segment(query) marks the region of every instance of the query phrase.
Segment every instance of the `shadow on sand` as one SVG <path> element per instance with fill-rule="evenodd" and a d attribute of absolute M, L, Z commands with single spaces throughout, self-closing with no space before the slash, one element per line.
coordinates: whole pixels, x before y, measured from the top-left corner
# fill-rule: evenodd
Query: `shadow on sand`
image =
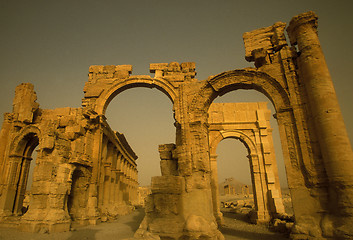
<path fill-rule="evenodd" d="M 289 239 L 282 234 L 270 231 L 265 225 L 259 225 L 251 224 L 249 218 L 247 214 L 231 211 L 222 211 L 224 218 L 225 222 L 224 226 L 220 227 L 220 230 L 225 237 L 226 240 L 244 239 L 259 240 L 257 239 L 266 240 L 274 240 L 272 239 L 281 240 Z"/>
<path fill-rule="evenodd" d="M 137 208 L 135 211 L 135 213 L 132 219 L 126 223 L 125 224 L 129 226 L 133 232 L 136 232 L 140 225 L 145 215 L 145 209 L 143 208 Z"/>
<path fill-rule="evenodd" d="M 78 231 L 73 231 L 71 236 L 65 240 L 94 240 L 97 238 L 95 237 L 96 233 L 100 230 L 86 229 L 81 229 Z"/>

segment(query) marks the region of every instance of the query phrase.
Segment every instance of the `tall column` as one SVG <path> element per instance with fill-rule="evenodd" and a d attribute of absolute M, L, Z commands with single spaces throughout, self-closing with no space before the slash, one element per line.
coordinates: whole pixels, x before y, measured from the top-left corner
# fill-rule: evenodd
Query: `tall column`
<path fill-rule="evenodd" d="M 122 187 L 123 171 L 122 165 L 123 159 L 123 157 L 121 153 L 119 153 L 118 158 L 117 164 L 118 170 L 118 184 L 117 189 L 118 191 L 117 196 L 117 200 L 119 204 L 122 204 L 123 200 L 122 195 L 123 197 Z"/>
<path fill-rule="evenodd" d="M 106 159 L 104 163 L 104 180 L 103 188 L 104 186 L 103 201 L 103 205 L 108 211 L 110 199 L 111 181 L 111 165 L 113 157 L 113 144 L 110 142 L 108 142 L 107 147 L 107 154 Z"/>
<path fill-rule="evenodd" d="M 223 224 L 223 215 L 220 210 L 220 197 L 219 193 L 218 176 L 217 159 L 218 155 L 216 154 L 211 154 L 210 157 L 211 177 L 211 189 L 212 193 L 213 209 L 214 215 L 219 226 Z"/>
<path fill-rule="evenodd" d="M 104 193 L 105 189 L 104 187 L 105 171 L 104 162 L 106 162 L 108 149 L 108 141 L 106 137 L 103 137 L 102 145 L 102 149 L 100 153 L 99 159 L 100 164 L 99 169 L 99 174 L 98 178 L 99 184 L 99 190 L 98 197 L 99 197 L 98 201 L 98 205 L 101 207 L 103 206 L 104 200 Z M 93 176 L 94 178 L 94 175 Z"/>
<path fill-rule="evenodd" d="M 343 234 L 353 237 L 353 154 L 352 150 L 331 78 L 325 60 L 320 44 L 317 32 L 317 16 L 312 12 L 308 12 L 297 16 L 292 19 L 287 30 L 292 44 L 297 44 L 300 54 L 298 58 L 298 64 L 300 79 L 303 83 L 307 93 L 307 97 L 322 155 L 324 164 L 329 181 L 329 201 L 331 204 L 331 214 L 336 216 L 336 220 L 333 227 L 336 234 Z"/>

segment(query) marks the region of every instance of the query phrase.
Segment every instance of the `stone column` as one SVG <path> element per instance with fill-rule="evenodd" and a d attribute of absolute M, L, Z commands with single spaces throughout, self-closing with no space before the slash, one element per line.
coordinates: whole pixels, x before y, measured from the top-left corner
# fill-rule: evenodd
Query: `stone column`
<path fill-rule="evenodd" d="M 211 177 L 211 185 L 212 195 L 213 207 L 214 215 L 219 226 L 223 224 L 223 215 L 220 210 L 220 200 L 218 180 L 218 176 L 217 159 L 218 155 L 216 154 L 211 154 L 210 157 Z"/>
<path fill-rule="evenodd" d="M 6 160 L 5 162 L 6 153 L 5 155 L 6 149 L 7 149 L 9 144 L 8 141 L 12 127 L 11 121 L 12 115 L 11 113 L 5 113 L 4 115 L 4 119 L 0 132 L 0 184 L 3 184 L 4 184 L 5 178 L 6 176 L 4 171 L 6 168 Z M 0 189 L 2 186 L 0 185 Z"/>
<path fill-rule="evenodd" d="M 128 199 L 127 198 L 127 162 L 124 158 L 123 167 L 123 176 L 122 181 L 123 185 L 122 189 L 123 193 L 123 201 L 125 205 Z"/>
<path fill-rule="evenodd" d="M 122 204 L 123 200 L 122 195 L 123 195 L 122 188 L 123 169 L 122 167 L 123 157 L 121 153 L 119 153 L 117 162 L 118 172 L 118 182 L 117 189 L 118 193 L 117 194 L 117 198 L 118 204 Z"/>
<path fill-rule="evenodd" d="M 4 182 L 4 186 L 2 190 L 2 196 L 0 199 L 0 216 L 4 216 L 11 215 L 14 207 L 14 203 L 17 189 L 16 186 L 16 179 L 20 178 L 18 177 L 19 172 L 20 164 L 23 157 L 18 155 L 14 155 L 9 158 L 9 161 L 6 167 L 7 167 L 6 176 L 6 181 Z"/>
<path fill-rule="evenodd" d="M 103 200 L 104 208 L 109 209 L 110 198 L 111 194 L 111 184 L 112 186 L 111 179 L 111 168 L 114 151 L 113 153 L 113 145 L 110 141 L 109 143 L 108 141 L 106 162 L 104 162 L 104 187 Z"/>
<path fill-rule="evenodd" d="M 322 155 L 326 171 L 329 181 L 331 209 L 331 214 L 336 216 L 335 226 L 331 226 L 337 234 L 341 235 L 341 233 L 353 237 L 353 153 L 333 85 L 320 44 L 317 32 L 317 16 L 312 12 L 308 12 L 297 16 L 292 19 L 287 30 L 292 44 L 297 44 L 299 52 L 298 64 L 300 79 L 303 83 L 307 93 L 307 99 L 312 116 Z"/>
<path fill-rule="evenodd" d="M 256 154 L 251 154 L 247 156 L 249 158 L 251 174 L 252 183 L 255 207 L 255 211 L 254 215 L 252 215 L 250 220 L 255 223 L 260 223 L 269 222 L 270 220 L 270 216 L 266 205 L 267 201 L 267 196 L 265 196 L 264 191 L 264 187 L 266 187 L 266 184 L 264 184 L 263 179 L 265 173 L 261 171 L 261 167 L 259 163 L 259 156 Z"/>
<path fill-rule="evenodd" d="M 106 162 L 108 149 L 108 141 L 106 137 L 103 137 L 102 145 L 102 149 L 100 152 L 99 160 L 100 164 L 97 166 L 99 173 L 97 177 L 99 186 L 98 200 L 98 204 L 101 208 L 103 206 L 104 202 L 103 203 L 104 197 L 103 198 L 105 189 L 104 187 L 105 171 L 104 162 Z M 91 174 L 94 176 L 92 178 L 96 177 L 95 176 L 95 174 Z"/>

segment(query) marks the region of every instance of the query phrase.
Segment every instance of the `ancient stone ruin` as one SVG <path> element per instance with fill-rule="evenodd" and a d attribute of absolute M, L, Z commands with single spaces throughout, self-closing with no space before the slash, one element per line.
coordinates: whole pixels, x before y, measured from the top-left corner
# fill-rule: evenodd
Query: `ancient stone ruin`
<path fill-rule="evenodd" d="M 160 145 L 161 169 L 162 176 L 153 177 L 151 183 L 151 193 L 147 198 L 145 209 L 146 215 L 134 238 L 157 239 L 224 239 L 217 227 L 223 222 L 219 209 L 215 147 L 220 140 L 227 137 L 239 138 L 248 148 L 256 206 L 255 222 L 264 222 L 283 210 L 267 110 L 261 104 L 249 107 L 251 119 L 247 125 L 243 121 L 244 111 L 224 109 L 222 105 L 211 105 L 216 97 L 238 89 L 253 89 L 265 94 L 274 105 L 284 156 L 288 183 L 291 194 L 295 220 L 291 233 L 292 239 L 353 238 L 353 155 L 330 75 L 320 45 L 317 30 L 317 17 L 312 11 L 293 17 L 286 30 L 290 39 L 288 43 L 284 33 L 287 24 L 279 22 L 272 26 L 244 33 L 245 59 L 255 63 L 255 67 L 224 72 L 202 81 L 196 80 L 195 63 L 162 63 L 150 65 L 150 72 L 155 75 L 132 75 L 132 65 L 106 66 L 90 66 L 89 78 L 85 85 L 81 108 L 40 109 L 33 86 L 27 83 L 17 87 L 13 105 L 13 113 L 6 113 L 0 134 L 0 222 L 6 226 L 16 226 L 25 231 L 37 232 L 42 231 L 56 232 L 69 230 L 73 220 L 85 224 L 94 224 L 129 212 L 137 202 L 138 186 L 135 154 L 122 134 L 113 131 L 109 126 L 104 115 L 111 100 L 122 91 L 136 87 L 156 88 L 166 94 L 173 104 L 176 132 L 176 143 Z M 36 148 L 37 156 L 28 209 L 22 209 L 32 154 Z"/>
<path fill-rule="evenodd" d="M 216 150 L 219 142 L 226 138 L 236 138 L 243 142 L 248 150 L 251 176 L 254 195 L 255 209 L 254 215 L 251 220 L 256 223 L 261 222 L 267 222 L 278 213 L 285 213 L 284 209 L 278 175 L 277 164 L 274 153 L 274 149 L 272 137 L 272 129 L 270 125 L 270 120 L 271 112 L 266 106 L 265 102 L 257 103 L 212 103 L 208 111 L 209 137 L 211 180 L 211 188 L 213 200 L 213 210 L 219 224 L 222 224 L 221 216 L 218 186 L 217 165 L 217 157 Z"/>

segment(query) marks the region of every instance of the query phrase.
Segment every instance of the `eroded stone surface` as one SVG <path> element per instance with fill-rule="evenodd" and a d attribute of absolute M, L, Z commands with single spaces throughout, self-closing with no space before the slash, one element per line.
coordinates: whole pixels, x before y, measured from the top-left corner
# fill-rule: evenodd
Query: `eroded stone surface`
<path fill-rule="evenodd" d="M 111 100 L 122 91 L 135 87 L 147 87 L 159 89 L 169 97 L 173 104 L 176 132 L 176 141 L 174 145 L 165 145 L 160 148 L 162 176 L 153 179 L 152 190 L 146 201 L 146 217 L 136 234 L 136 238 L 153 239 L 223 239 L 217 228 L 213 195 L 214 186 L 213 165 L 215 156 L 210 148 L 208 111 L 213 100 L 227 92 L 239 89 L 253 89 L 264 93 L 275 107 L 295 217 L 295 223 L 292 229 L 292 239 L 330 238 L 341 239 L 353 237 L 353 155 L 332 83 L 317 35 L 317 17 L 312 11 L 294 17 L 287 28 L 290 44 L 284 38 L 285 23 L 280 23 L 244 34 L 246 60 L 255 62 L 255 67 L 225 72 L 201 81 L 196 80 L 195 63 L 159 63 L 150 65 L 150 70 L 155 76 L 133 76 L 131 65 L 105 66 L 90 66 L 89 79 L 85 84 L 82 108 L 41 109 L 36 102 L 36 96 L 32 84 L 24 84 L 16 88 L 13 113 L 6 113 L 0 134 L 0 214 L 2 223 L 18 225 L 24 230 L 31 231 L 52 232 L 69 230 L 72 219 L 93 224 L 127 212 L 131 202 L 136 200 L 137 180 L 136 157 L 123 135 L 111 130 L 104 117 L 105 111 Z M 268 198 L 276 201 L 271 205 L 277 207 L 280 194 L 277 189 L 273 158 L 267 157 L 272 151 L 269 141 L 259 141 L 250 157 L 262 156 L 262 161 L 252 161 L 253 175 L 267 186 Z M 37 165 L 34 172 L 29 210 L 23 215 L 22 207 L 32 151 L 38 146 Z M 270 132 L 266 123 L 266 112 L 257 111 L 256 115 L 250 114 L 257 124 L 257 140 L 265 139 Z M 253 192 L 264 191 L 264 187 Z"/>

